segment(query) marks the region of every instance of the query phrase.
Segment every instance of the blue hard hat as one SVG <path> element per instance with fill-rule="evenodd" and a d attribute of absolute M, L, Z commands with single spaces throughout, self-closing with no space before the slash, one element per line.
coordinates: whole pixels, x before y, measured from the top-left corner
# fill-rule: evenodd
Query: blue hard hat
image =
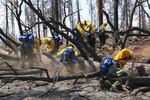
<path fill-rule="evenodd" d="M 28 37 L 34 34 L 31 32 L 29 32 L 25 35 Z"/>

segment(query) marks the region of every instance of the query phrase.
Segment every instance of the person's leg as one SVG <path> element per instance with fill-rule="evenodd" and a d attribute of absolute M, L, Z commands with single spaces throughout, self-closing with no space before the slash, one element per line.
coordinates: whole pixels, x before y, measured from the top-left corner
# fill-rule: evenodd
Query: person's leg
<path fill-rule="evenodd" d="M 33 67 L 34 62 L 33 58 L 34 60 L 33 53 L 33 48 L 28 47 L 27 50 L 27 57 L 28 63 L 30 67 Z"/>
<path fill-rule="evenodd" d="M 99 35 L 100 47 L 104 46 L 106 42 L 106 38 L 105 35 Z"/>
<path fill-rule="evenodd" d="M 27 54 L 26 53 L 26 48 L 24 44 L 22 44 L 20 45 L 20 49 L 21 61 L 21 66 L 24 70 L 25 67 L 26 57 Z"/>
<path fill-rule="evenodd" d="M 99 37 L 100 47 L 101 49 L 102 45 L 102 42 L 101 35 L 97 36 Z"/>
<path fill-rule="evenodd" d="M 94 53 L 95 51 L 95 38 L 92 38 L 89 42 L 90 47 Z"/>

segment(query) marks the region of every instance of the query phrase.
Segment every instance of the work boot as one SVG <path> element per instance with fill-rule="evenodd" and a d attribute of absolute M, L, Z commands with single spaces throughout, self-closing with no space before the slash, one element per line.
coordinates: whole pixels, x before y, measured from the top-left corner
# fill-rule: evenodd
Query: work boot
<path fill-rule="evenodd" d="M 111 86 L 110 90 L 116 92 L 118 91 L 118 87 L 122 85 L 121 84 L 119 81 L 115 81 L 117 82 L 114 82 Z"/>

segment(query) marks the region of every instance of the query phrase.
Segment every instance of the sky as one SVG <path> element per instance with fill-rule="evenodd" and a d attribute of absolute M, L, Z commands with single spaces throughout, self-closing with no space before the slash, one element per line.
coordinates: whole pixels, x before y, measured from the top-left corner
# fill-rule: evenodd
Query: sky
<path fill-rule="evenodd" d="M 2 23 L 4 19 L 5 15 L 5 11 L 2 3 L 0 1 L 0 27 L 4 24 Z"/>
<path fill-rule="evenodd" d="M 80 4 L 81 8 L 82 9 L 80 13 L 81 13 L 81 18 L 82 20 L 87 19 L 85 20 L 90 20 L 89 9 L 87 2 L 87 0 L 80 0 Z"/>

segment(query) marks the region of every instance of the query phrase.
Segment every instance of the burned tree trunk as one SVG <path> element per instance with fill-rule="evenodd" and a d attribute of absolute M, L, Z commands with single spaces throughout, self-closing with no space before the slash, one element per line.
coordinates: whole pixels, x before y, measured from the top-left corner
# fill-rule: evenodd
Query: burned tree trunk
<path fill-rule="evenodd" d="M 116 30 L 117 32 L 118 30 L 118 5 L 119 1 L 117 0 L 112 1 L 114 2 L 114 26 Z"/>

